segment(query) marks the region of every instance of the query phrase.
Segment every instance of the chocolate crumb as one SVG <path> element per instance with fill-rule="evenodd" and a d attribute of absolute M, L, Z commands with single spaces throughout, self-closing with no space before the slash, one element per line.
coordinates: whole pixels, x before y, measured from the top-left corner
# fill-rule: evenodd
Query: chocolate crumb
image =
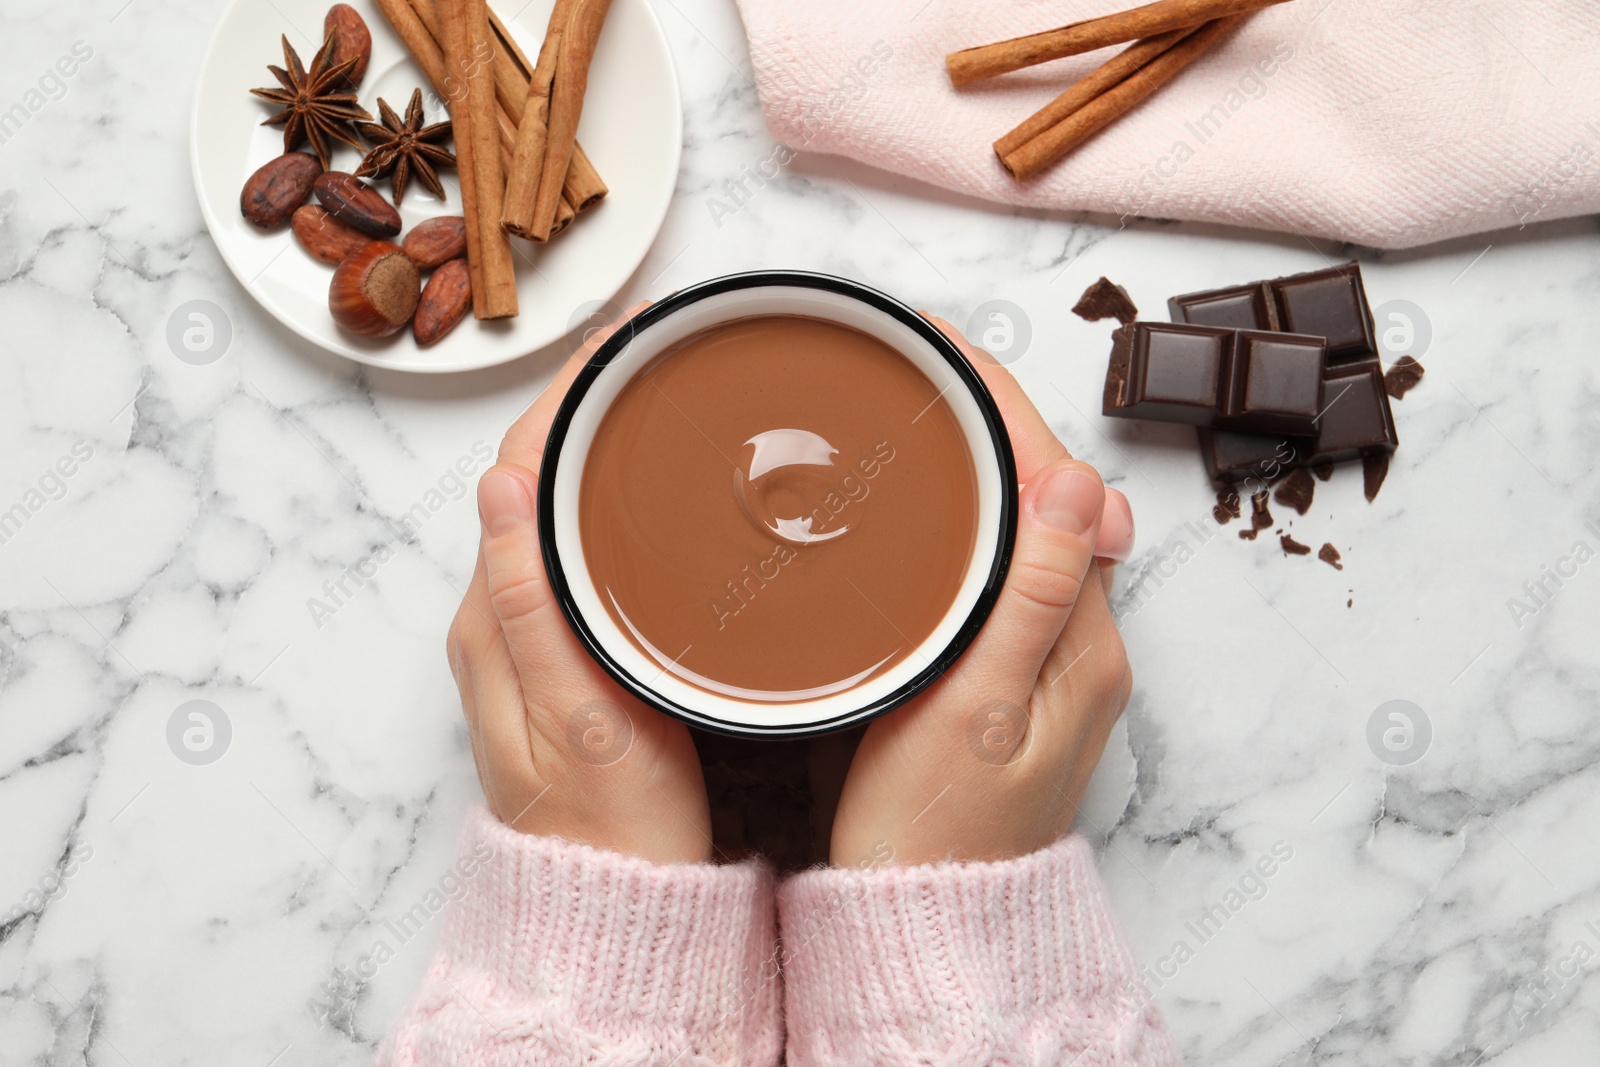
<path fill-rule="evenodd" d="M 1342 570 L 1341 556 L 1337 549 L 1330 543 L 1325 543 L 1318 551 L 1318 558 L 1338 570 Z"/>
<path fill-rule="evenodd" d="M 1252 495 L 1251 500 L 1252 512 L 1251 517 L 1252 529 L 1240 531 L 1239 535 L 1241 539 L 1255 540 L 1260 531 L 1272 527 L 1273 521 L 1268 506 L 1268 493 L 1265 489 Z"/>
<path fill-rule="evenodd" d="M 1126 290 L 1102 277 L 1087 288 L 1072 309 L 1073 313 L 1088 321 L 1097 321 L 1107 318 L 1116 318 L 1123 326 L 1132 323 L 1137 317 L 1138 311 Z"/>
<path fill-rule="evenodd" d="M 1290 554 L 1297 555 L 1309 555 L 1312 550 L 1309 545 L 1303 544 L 1297 541 L 1288 534 L 1282 534 L 1280 538 L 1280 543 L 1286 555 Z"/>
<path fill-rule="evenodd" d="M 1241 503 L 1239 495 L 1235 489 L 1225 487 L 1217 490 L 1216 503 L 1212 512 L 1214 520 L 1220 525 L 1224 525 L 1232 519 L 1241 517 Z"/>
<path fill-rule="evenodd" d="M 1310 475 L 1305 469 L 1295 469 L 1277 487 L 1273 498 L 1277 503 L 1292 508 L 1301 515 L 1306 515 L 1314 497 L 1315 483 Z"/>
<path fill-rule="evenodd" d="M 1319 480 L 1324 481 L 1330 480 L 1334 472 L 1334 465 L 1331 463 L 1318 463 L 1311 468 L 1313 472 Z"/>
<path fill-rule="evenodd" d="M 1376 453 L 1363 456 L 1364 495 L 1369 503 L 1376 498 L 1388 472 L 1390 457 L 1387 453 Z"/>
<path fill-rule="evenodd" d="M 1425 367 L 1408 355 L 1400 358 L 1384 375 L 1384 387 L 1389 396 L 1394 399 L 1402 399 L 1406 393 L 1418 383 L 1425 373 Z"/>
<path fill-rule="evenodd" d="M 1347 608 L 1353 607 L 1353 598 L 1347 600 Z"/>

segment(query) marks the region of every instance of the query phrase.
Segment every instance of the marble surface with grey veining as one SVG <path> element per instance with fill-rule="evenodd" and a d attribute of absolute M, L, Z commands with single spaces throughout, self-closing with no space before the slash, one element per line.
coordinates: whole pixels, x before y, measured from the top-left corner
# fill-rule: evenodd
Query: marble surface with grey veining
<path fill-rule="evenodd" d="M 1057 433 L 1132 499 L 1141 540 L 1115 591 L 1137 686 L 1097 787 L 1091 819 L 1118 912 L 1190 1064 L 1580 1065 L 1600 1050 L 1600 847 L 1600 360 L 1600 233 L 1588 218 L 1390 255 L 1197 225 L 1048 215 L 971 203 L 844 161 L 779 150 L 764 130 L 738 17 L 728 0 L 658 0 L 686 99 L 685 153 L 674 205 L 650 255 L 618 299 L 626 305 L 729 270 L 788 266 L 847 274 L 963 324 L 993 299 L 1014 304 L 1030 334 L 1011 365 Z M 189 177 L 187 127 L 194 74 L 217 16 L 213 5 L 155 0 L 3 1 L 0 86 L 0 313 L 0 1064 L 359 1064 L 415 986 L 439 927 L 435 906 L 463 811 L 480 795 L 441 640 L 472 565 L 477 526 L 469 488 L 508 422 L 541 390 L 564 348 L 461 377 L 406 376 L 320 354 L 262 312 L 224 267 L 202 224 Z M 1096 412 L 1110 329 L 1072 316 L 1076 296 L 1102 274 L 1124 285 L 1149 318 L 1172 293 L 1302 270 L 1356 256 L 1381 323 L 1419 353 L 1428 375 L 1395 409 L 1402 445 L 1380 496 L 1367 504 L 1358 472 L 1341 468 L 1303 517 L 1277 509 L 1275 528 L 1342 552 L 1343 571 L 1211 522 L 1213 499 L 1187 429 L 1106 421 Z M 167 338 L 174 310 L 195 299 L 223 308 L 233 335 L 225 356 L 204 366 L 179 360 Z M 427 920 L 400 937 L 392 920 L 421 906 Z M 79 46 L 72 77 L 50 75 Z"/>

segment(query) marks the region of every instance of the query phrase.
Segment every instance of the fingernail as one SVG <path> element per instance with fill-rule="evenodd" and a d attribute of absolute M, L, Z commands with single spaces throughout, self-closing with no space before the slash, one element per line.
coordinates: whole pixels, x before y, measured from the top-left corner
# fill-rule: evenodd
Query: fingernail
<path fill-rule="evenodd" d="M 1135 540 L 1135 523 L 1128 500 L 1119 490 L 1107 488 L 1105 492 L 1105 501 L 1095 553 L 1097 557 L 1124 563 L 1131 555 Z"/>
<path fill-rule="evenodd" d="M 532 502 L 522 482 L 513 475 L 503 471 L 491 469 L 479 480 L 478 499 L 480 519 L 485 530 L 490 537 L 499 537 L 516 531 L 521 527 L 530 526 L 533 520 Z"/>
<path fill-rule="evenodd" d="M 1067 533 L 1080 534 L 1088 530 L 1101 510 L 1104 491 L 1099 480 L 1077 467 L 1063 467 L 1050 474 L 1034 498 L 1034 512 L 1047 524 Z"/>

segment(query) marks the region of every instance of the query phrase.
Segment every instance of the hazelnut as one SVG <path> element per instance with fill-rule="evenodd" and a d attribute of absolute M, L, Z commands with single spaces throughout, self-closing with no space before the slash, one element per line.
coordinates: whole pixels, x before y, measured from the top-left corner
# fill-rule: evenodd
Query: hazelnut
<path fill-rule="evenodd" d="M 374 241 L 351 253 L 335 270 L 329 289 L 330 311 L 335 321 L 346 330 L 369 337 L 386 337 L 399 331 L 411 320 L 420 298 L 420 274 L 401 248 L 389 242 Z"/>

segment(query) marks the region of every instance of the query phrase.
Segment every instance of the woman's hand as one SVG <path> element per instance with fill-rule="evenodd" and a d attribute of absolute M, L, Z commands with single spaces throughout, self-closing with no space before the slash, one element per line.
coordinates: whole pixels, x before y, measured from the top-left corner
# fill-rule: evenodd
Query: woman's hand
<path fill-rule="evenodd" d="M 997 860 L 1021 856 L 1049 845 L 1067 832 L 1114 723 L 1131 695 L 1132 675 L 1106 597 L 1110 564 L 1096 570 L 1095 556 L 1125 558 L 1132 541 L 1132 519 L 1121 493 L 1105 489 L 1093 468 L 1071 459 L 1009 372 L 968 343 L 947 321 L 932 320 L 963 349 L 994 395 L 1009 430 L 1022 486 L 1015 552 L 1003 591 L 982 631 L 953 668 L 923 694 L 871 724 L 856 751 L 834 816 L 830 852 L 835 866 L 852 866 L 886 861 L 906 865 L 952 860 Z"/>
<path fill-rule="evenodd" d="M 448 635 L 447 651 L 469 725 L 475 761 L 489 808 L 504 823 L 525 833 L 557 836 L 663 863 L 707 861 L 711 856 L 709 807 L 697 752 L 685 726 L 641 704 L 619 688 L 579 644 L 553 599 L 541 559 L 534 517 L 538 470 L 554 413 L 578 371 L 610 331 L 594 334 L 505 435 L 496 465 L 484 474 L 477 490 L 483 537 L 475 573 Z"/>

